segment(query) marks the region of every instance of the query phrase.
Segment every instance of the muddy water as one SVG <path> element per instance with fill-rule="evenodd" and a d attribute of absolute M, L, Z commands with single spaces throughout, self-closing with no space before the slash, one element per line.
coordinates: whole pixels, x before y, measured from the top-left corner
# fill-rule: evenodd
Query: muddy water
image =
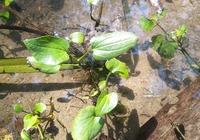
<path fill-rule="evenodd" d="M 156 52 L 149 48 L 148 41 L 152 36 L 163 32 L 159 28 L 155 28 L 153 31 L 145 33 L 140 28 L 138 22 L 140 17 L 151 15 L 156 12 L 155 8 L 150 6 L 148 2 L 144 0 L 133 2 L 133 0 L 126 1 L 128 5 L 129 9 L 123 9 L 122 0 L 108 0 L 104 5 L 101 23 L 111 27 L 102 31 L 105 32 L 127 30 L 131 31 L 138 35 L 140 39 L 139 44 L 136 49 L 119 58 L 126 62 L 130 70 L 130 78 L 127 80 L 121 80 L 120 84 L 116 87 L 121 94 L 120 101 L 128 107 L 130 111 L 126 122 L 123 126 L 117 125 L 111 125 L 114 131 L 113 134 L 117 139 L 134 139 L 137 134 L 139 126 L 143 124 L 161 108 L 165 104 L 168 102 L 172 103 L 176 102 L 175 96 L 195 79 L 197 75 L 191 70 L 185 59 L 179 51 L 174 58 L 168 62 L 163 62 Z M 71 130 L 71 124 L 79 109 L 86 105 L 76 98 L 74 98 L 69 102 L 59 102 L 58 98 L 67 97 L 68 92 L 74 94 L 78 93 L 78 97 L 89 93 L 85 92 L 78 92 L 82 84 L 87 78 L 87 72 L 83 71 L 64 71 L 54 75 L 49 75 L 37 73 L 25 74 L 15 73 L 17 74 L 0 74 L 0 127 L 9 127 L 15 130 L 14 124 L 16 120 L 16 116 L 21 116 L 13 112 L 12 106 L 16 103 L 23 103 L 26 109 L 30 109 L 31 105 L 39 101 L 47 103 L 50 97 L 52 97 L 56 108 L 61 113 L 56 113 L 56 117 L 67 129 L 69 133 Z M 72 32 L 79 30 L 85 33 L 90 37 L 103 32 L 97 33 L 94 29 L 94 23 L 89 17 L 90 10 L 89 6 L 85 0 L 75 0 L 71 1 L 65 0 L 42 0 L 31 0 L 28 2 L 24 0 L 19 0 L 18 3 L 22 10 L 21 14 L 24 18 L 28 18 L 35 22 L 40 26 L 54 32 L 59 36 L 66 37 Z M 163 5 L 168 11 L 167 17 L 161 20 L 161 24 L 167 31 L 171 31 L 182 24 L 186 24 L 189 28 L 188 34 L 189 40 L 189 45 L 187 49 L 196 60 L 200 61 L 199 46 L 200 42 L 198 38 L 200 37 L 200 4 L 198 0 L 177 0 L 172 3 L 165 2 Z M 0 30 L 0 58 L 19 57 L 25 57 L 30 55 L 21 40 L 35 37 L 39 35 L 16 31 Z M 59 130 L 54 139 L 66 139 L 67 134 L 64 128 L 55 120 L 55 125 Z M 23 21 L 14 19 L 9 24 L 24 25 Z M 94 16 L 97 17 L 99 10 L 99 5 L 97 5 L 94 12 Z M 108 134 L 106 128 L 104 128 L 103 133 Z M 99 28 L 105 28 L 104 25 Z"/>

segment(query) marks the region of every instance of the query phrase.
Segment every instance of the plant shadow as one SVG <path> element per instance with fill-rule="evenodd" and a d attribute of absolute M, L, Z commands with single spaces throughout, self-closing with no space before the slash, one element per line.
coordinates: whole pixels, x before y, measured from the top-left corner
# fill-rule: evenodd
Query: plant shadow
<path fill-rule="evenodd" d="M 148 41 L 146 41 L 141 45 L 139 47 L 141 51 L 146 51 L 147 59 L 152 69 L 156 69 L 158 73 L 158 76 L 165 82 L 167 86 L 171 88 L 176 90 L 180 90 L 181 83 L 177 80 L 173 78 L 169 77 L 174 74 L 168 69 L 163 66 L 163 64 L 158 62 L 153 56 L 148 53 L 148 49 L 150 48 L 150 42 Z"/>
<path fill-rule="evenodd" d="M 147 52 L 147 58 L 150 64 L 150 65 L 153 69 L 157 69 L 158 74 L 161 79 L 165 82 L 167 86 L 171 88 L 176 90 L 180 90 L 181 83 L 177 80 L 173 78 L 172 78 L 169 76 L 173 74 L 170 70 L 165 68 L 162 64 L 158 62 Z"/>
<path fill-rule="evenodd" d="M 0 83 L 0 93 L 4 93 L 7 92 L 5 93 L 14 92 L 36 92 L 49 91 L 53 91 L 57 90 L 73 88 L 79 87 L 84 83 L 42 83 L 35 85 L 31 83 L 21 84 L 5 83 Z M 2 97 L 3 99 L 3 94 Z"/>
<path fill-rule="evenodd" d="M 117 139 L 137 140 L 137 139 L 139 132 L 139 119 L 138 114 L 136 109 L 135 109 L 131 111 L 129 116 L 128 118 L 127 125 L 123 124 L 125 123 L 121 123 L 117 122 L 120 120 L 116 117 L 112 118 L 110 116 L 110 119 L 112 122 L 114 126 L 114 128 L 112 128 L 108 123 L 107 125 L 109 132 L 108 130 L 109 137 L 114 137 L 112 136 L 116 135 L 116 139 L 119 140 Z"/>

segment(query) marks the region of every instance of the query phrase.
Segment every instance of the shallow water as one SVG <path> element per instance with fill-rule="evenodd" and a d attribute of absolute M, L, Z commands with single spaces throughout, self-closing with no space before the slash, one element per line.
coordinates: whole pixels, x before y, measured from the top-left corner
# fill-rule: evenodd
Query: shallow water
<path fill-rule="evenodd" d="M 102 24 L 109 25 L 110 28 L 103 31 L 104 32 L 127 30 L 135 33 L 140 39 L 137 50 L 132 53 L 127 53 L 119 59 L 126 61 L 132 75 L 128 80 L 123 80 L 120 84 L 122 92 L 125 92 L 125 96 L 120 98 L 121 102 L 127 106 L 131 110 L 137 109 L 138 113 L 138 125 L 142 125 L 149 117 L 153 115 L 161 108 L 162 100 L 174 97 L 192 81 L 198 76 L 192 70 L 181 53 L 177 52 L 176 57 L 168 62 L 162 62 L 158 54 L 150 48 L 148 42 L 151 37 L 162 32 L 158 27 L 149 32 L 143 32 L 139 26 L 139 17 L 151 15 L 156 12 L 155 8 L 150 6 L 148 2 L 144 0 L 140 0 L 138 4 L 130 0 L 128 2 L 129 9 L 123 9 L 122 0 L 108 1 L 104 1 L 105 3 L 101 20 Z M 12 112 L 12 107 L 16 102 L 21 102 L 27 107 L 39 101 L 47 103 L 49 98 L 53 97 L 56 106 L 62 112 L 56 115 L 70 132 L 71 128 L 71 122 L 80 108 L 85 105 L 77 99 L 71 101 L 71 104 L 77 108 L 70 108 L 70 104 L 57 102 L 57 99 L 66 97 L 66 92 L 77 91 L 87 77 L 85 72 L 80 72 L 64 71 L 54 75 L 49 75 L 37 73 L 35 74 L 4 74 L 0 75 L 0 111 L 0 126 L 4 127 L 10 124 L 13 125 L 12 118 L 18 115 Z M 57 33 L 59 36 L 66 37 L 72 32 L 80 30 L 90 37 L 102 33 L 94 31 L 94 23 L 89 16 L 90 10 L 89 6 L 85 0 L 75 0 L 71 1 L 63 0 L 52 1 L 44 0 L 31 0 L 28 2 L 25 0 L 21 0 L 17 2 L 23 11 L 21 14 L 24 18 L 28 18 L 45 28 Z M 189 42 L 188 50 L 196 60 L 200 61 L 199 45 L 200 29 L 199 22 L 200 14 L 200 4 L 198 0 L 194 0 L 191 4 L 189 0 L 178 0 L 173 3 L 164 2 L 164 6 L 168 11 L 167 17 L 161 20 L 161 25 L 168 31 L 173 30 L 182 24 L 186 24 L 189 28 L 188 34 Z M 23 44 L 22 40 L 38 36 L 38 35 L 15 31 L 0 30 L 0 58 L 19 57 L 25 57 L 30 55 Z M 97 17 L 100 5 L 95 6 L 94 16 Z M 130 132 L 127 132 L 125 138 L 129 138 L 134 139 Z M 65 135 L 65 132 L 61 131 L 55 138 Z M 25 23 L 16 20 L 20 26 Z M 187 84 L 183 84 L 185 79 L 189 79 Z M 105 28 L 104 25 L 99 28 Z M 90 29 L 85 31 L 85 28 Z M 58 127 L 62 127 L 57 124 Z"/>

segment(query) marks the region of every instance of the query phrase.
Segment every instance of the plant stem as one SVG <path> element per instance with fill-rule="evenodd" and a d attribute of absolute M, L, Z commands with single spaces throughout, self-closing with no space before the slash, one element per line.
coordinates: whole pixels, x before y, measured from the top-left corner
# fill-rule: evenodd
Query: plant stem
<path fill-rule="evenodd" d="M 167 35 L 169 35 L 163 27 L 157 22 L 156 25 Z"/>
<path fill-rule="evenodd" d="M 78 64 L 61 64 L 60 70 L 68 70 L 80 68 L 80 65 Z"/>
<path fill-rule="evenodd" d="M 37 125 L 37 128 L 39 132 L 41 139 L 42 140 L 44 140 L 44 136 L 41 129 L 39 125 Z"/>
<path fill-rule="evenodd" d="M 81 59 L 84 59 L 92 50 L 92 48 L 90 48 L 85 54 L 78 59 L 76 60 L 79 62 L 83 60 Z"/>
<path fill-rule="evenodd" d="M 180 38 L 178 39 L 177 40 L 177 41 L 172 38 L 171 38 L 173 41 L 179 43 L 180 49 L 181 53 L 182 52 L 184 56 L 188 57 L 197 67 L 198 65 L 199 70 L 200 68 L 200 64 L 194 60 L 191 56 L 185 49 L 185 48 L 182 47 L 182 43 Z M 169 35 L 163 27 L 158 23 L 156 23 L 159 28 L 168 36 L 169 36 Z"/>
<path fill-rule="evenodd" d="M 110 76 L 110 75 L 113 73 L 109 72 L 106 78 L 106 88 L 108 84 L 108 80 Z"/>
<path fill-rule="evenodd" d="M 185 49 L 181 47 L 181 52 L 182 52 L 184 56 L 188 57 L 200 70 L 200 64 L 194 60 L 191 56 Z"/>

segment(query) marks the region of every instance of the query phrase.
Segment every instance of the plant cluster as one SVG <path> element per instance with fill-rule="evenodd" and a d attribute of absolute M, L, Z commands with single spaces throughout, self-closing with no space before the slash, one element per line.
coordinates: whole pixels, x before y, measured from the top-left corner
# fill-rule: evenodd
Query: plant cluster
<path fill-rule="evenodd" d="M 32 131 L 31 130 L 37 129 L 39 133 L 41 140 L 54 140 L 51 138 L 47 138 L 44 134 L 46 127 L 50 122 L 54 120 L 54 116 L 53 112 L 56 111 L 52 102 L 52 97 L 49 101 L 48 107 L 49 106 L 50 106 L 50 110 L 48 114 L 47 115 L 43 115 L 47 108 L 47 105 L 43 103 L 36 103 L 34 106 L 32 111 L 28 111 L 24 110 L 24 108 L 22 104 L 18 104 L 14 105 L 14 111 L 17 113 L 26 113 L 26 114 L 23 119 L 23 123 L 24 125 L 23 129 L 22 129 L 20 134 L 22 139 L 25 140 L 30 140 L 31 138 L 32 137 L 28 134 Z M 42 127 L 42 123 L 44 123 L 47 122 L 45 128 L 44 126 L 44 130 Z"/>
<path fill-rule="evenodd" d="M 23 69 L 24 72 L 33 72 L 38 71 L 49 74 L 53 74 L 59 72 L 60 70 L 77 69 L 88 69 L 97 75 L 92 75 L 94 87 L 90 94 L 90 97 L 98 97 L 94 105 L 88 106 L 80 110 L 73 123 L 71 133 L 74 140 L 86 140 L 94 138 L 101 130 L 105 121 L 102 115 L 105 115 L 112 111 L 118 104 L 118 93 L 115 91 L 110 91 L 108 84 L 110 75 L 113 75 L 125 78 L 129 78 L 128 69 L 125 63 L 117 59 L 117 57 L 126 52 L 138 43 L 138 38 L 134 33 L 128 32 L 119 32 L 107 33 L 92 37 L 89 44 L 85 44 L 85 35 L 81 32 L 74 32 L 66 39 L 57 36 L 47 35 L 31 39 L 26 39 L 24 43 L 32 55 L 25 60 L 20 59 L 6 60 L 0 61 L 0 72 L 10 72 L 13 67 L 10 68 L 11 61 L 15 63 L 17 73 Z M 163 10 L 161 14 L 156 14 L 149 18 L 144 17 L 140 19 L 141 28 L 145 31 L 151 31 L 155 26 L 159 26 L 165 33 L 153 36 L 151 40 L 151 45 L 153 49 L 159 53 L 162 58 L 167 59 L 172 58 L 177 50 L 179 50 L 186 56 L 193 60 L 193 66 L 200 70 L 200 64 L 194 61 L 182 45 L 186 37 L 187 27 L 184 25 L 174 31 L 175 32 L 168 33 L 159 25 L 158 21 L 166 16 L 166 10 Z M 14 110 L 18 113 L 23 112 L 27 113 L 23 120 L 24 124 L 24 128 L 21 132 L 22 139 L 28 140 L 32 138 L 28 135 L 29 129 L 37 128 L 42 140 L 48 139 L 44 135 L 40 125 L 45 121 L 53 121 L 52 110 L 48 116 L 42 116 L 42 114 L 46 109 L 46 105 L 42 103 L 36 103 L 32 112 L 24 111 L 23 106 L 20 104 L 15 105 Z M 90 5 L 96 4 L 99 0 L 87 0 Z M 5 0 L 5 5 L 8 6 L 13 0 Z M 4 16 L 0 16 L 5 21 L 6 14 Z M 82 49 L 82 45 L 87 46 L 86 49 Z M 25 64 L 27 60 L 29 64 Z"/>
<path fill-rule="evenodd" d="M 165 33 L 156 35 L 151 38 L 151 47 L 156 51 L 157 51 L 160 56 L 165 59 L 169 59 L 173 58 L 178 49 L 179 49 L 188 61 L 190 65 L 193 69 L 195 72 L 199 73 L 200 69 L 200 63 L 198 62 L 194 59 L 191 56 L 187 51 L 184 44 L 188 39 L 186 35 L 187 31 L 188 30 L 186 25 L 183 25 L 179 28 L 174 31 L 172 31 L 169 33 L 159 24 L 159 20 L 165 17 L 167 12 L 165 9 L 164 9 L 161 14 L 155 14 L 151 17 L 150 18 L 144 17 L 140 18 L 140 24 L 143 31 L 148 31 L 152 30 L 155 26 L 157 26 Z"/>

